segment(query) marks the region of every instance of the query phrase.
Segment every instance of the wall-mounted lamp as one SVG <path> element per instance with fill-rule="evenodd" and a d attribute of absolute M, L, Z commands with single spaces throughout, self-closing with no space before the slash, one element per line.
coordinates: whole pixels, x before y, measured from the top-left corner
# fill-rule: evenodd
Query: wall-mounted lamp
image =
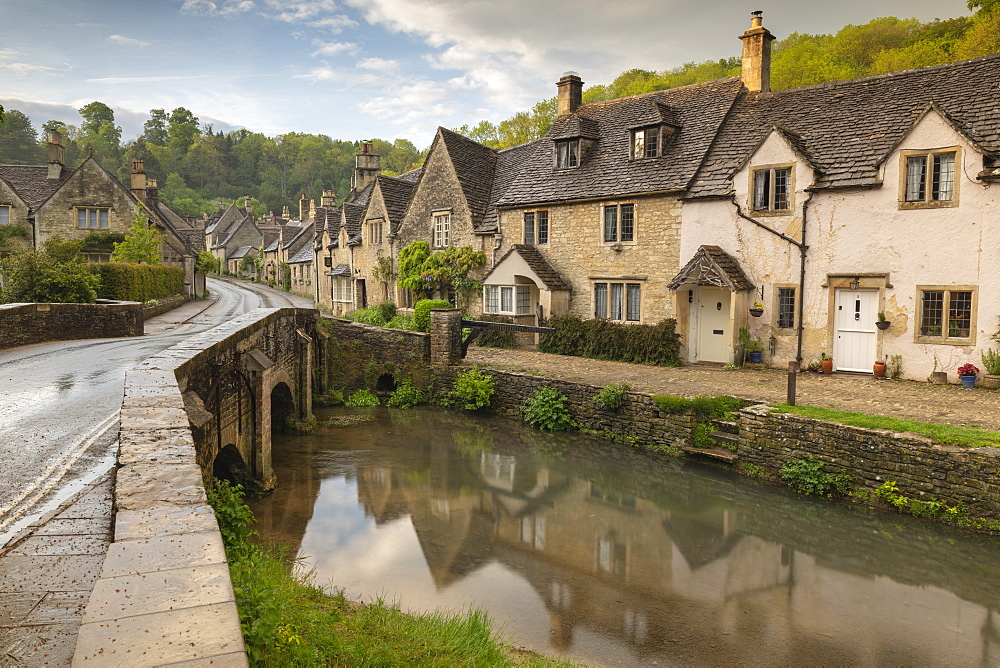
<path fill-rule="evenodd" d="M 859 277 L 855 277 L 850 283 L 849 285 L 850 289 L 855 290 L 857 290 L 860 286 L 860 279 Z"/>
<path fill-rule="evenodd" d="M 693 303 L 693 297 L 694 293 L 693 290 L 688 290 L 688 303 Z"/>

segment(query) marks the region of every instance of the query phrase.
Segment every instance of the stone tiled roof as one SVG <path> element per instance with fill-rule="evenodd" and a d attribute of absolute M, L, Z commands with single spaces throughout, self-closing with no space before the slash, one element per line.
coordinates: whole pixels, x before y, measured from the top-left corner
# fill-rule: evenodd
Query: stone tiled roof
<path fill-rule="evenodd" d="M 416 184 L 417 180 L 418 181 L 423 170 L 422 168 L 415 168 L 396 177 L 400 180 Z"/>
<path fill-rule="evenodd" d="M 205 236 L 202 230 L 190 228 L 176 230 L 178 234 L 195 253 L 206 250 L 205 241 Z"/>
<path fill-rule="evenodd" d="M 241 259 L 256 249 L 250 246 L 242 246 L 244 247 L 239 247 L 234 251 L 228 254 L 227 255 L 227 259 L 232 260 L 237 259 Z"/>
<path fill-rule="evenodd" d="M 361 243 L 361 223 L 365 206 L 351 203 L 343 204 L 343 208 L 344 225 L 348 235 L 348 245 L 355 245 Z"/>
<path fill-rule="evenodd" d="M 415 185 L 415 181 L 405 180 L 398 178 L 383 176 L 379 175 L 378 180 L 378 186 L 381 192 L 390 224 L 390 229 L 395 230 L 401 220 L 412 195 Z"/>
<path fill-rule="evenodd" d="M 494 270 L 498 267 L 512 254 L 517 253 L 526 263 L 543 283 L 548 290 L 571 290 L 571 286 L 548 262 L 539 250 L 534 245 L 516 244 L 494 265 Z M 483 282 L 487 282 L 492 270 L 484 277 Z"/>
<path fill-rule="evenodd" d="M 288 260 L 288 264 L 293 264 L 311 262 L 314 260 L 314 249 L 308 244 L 306 244 Z"/>
<path fill-rule="evenodd" d="M 486 234 L 496 232 L 498 228 L 498 217 L 495 205 L 511 186 L 527 162 L 534 154 L 538 147 L 545 144 L 545 140 L 537 140 L 504 150 L 498 151 L 495 172 L 489 201 L 490 205 L 481 221 L 474 230 L 478 234 Z"/>
<path fill-rule="evenodd" d="M 490 204 L 490 196 L 493 187 L 494 171 L 497 162 L 496 151 L 449 130 L 439 127 L 438 132 L 457 175 L 458 180 L 469 208 L 474 229 L 480 226 Z"/>
<path fill-rule="evenodd" d="M 13 165 L 0 165 L 0 178 L 7 182 L 10 186 L 33 212 L 55 193 L 75 171 L 64 167 L 61 171 L 58 179 L 48 179 L 48 166 Z"/>
<path fill-rule="evenodd" d="M 754 287 L 752 282 L 748 279 L 737 261 L 717 245 L 702 245 L 692 258 L 673 279 L 669 284 L 670 290 L 676 290 L 683 284 L 712 285 L 727 288 L 735 292 L 749 291 Z"/>
<path fill-rule="evenodd" d="M 304 247 L 310 248 L 308 241 L 314 237 L 313 233 L 314 223 L 309 223 L 298 231 L 290 241 L 285 244 L 284 248 L 288 249 L 289 253 L 294 254 Z M 290 228 L 293 232 L 295 228 Z"/>
<path fill-rule="evenodd" d="M 513 206 L 587 198 L 623 197 L 650 192 L 678 191 L 687 188 L 712 144 L 720 126 L 742 87 L 738 78 L 728 78 L 710 82 L 581 106 L 573 116 L 557 121 L 549 136 L 539 142 L 518 177 L 497 203 L 501 206 Z M 656 116 L 679 128 L 670 139 L 661 158 L 630 160 L 630 129 L 647 122 Z M 597 125 L 597 139 L 581 156 L 581 164 L 578 168 L 555 170 L 553 162 L 553 139 L 565 136 L 565 128 L 578 116 L 582 135 L 591 121 Z"/>
<path fill-rule="evenodd" d="M 325 275 L 332 276 L 351 276 L 351 271 L 349 265 L 345 264 L 339 264 Z"/>
<path fill-rule="evenodd" d="M 951 64 L 934 66 L 855 80 L 835 82 L 765 94 L 740 96 L 690 190 L 693 197 L 724 197 L 732 195 L 732 177 L 775 125 L 795 139 L 792 144 L 818 169 L 816 187 L 860 187 L 880 184 L 879 166 L 932 104 L 966 137 L 992 158 L 1000 155 L 1000 54 Z"/>

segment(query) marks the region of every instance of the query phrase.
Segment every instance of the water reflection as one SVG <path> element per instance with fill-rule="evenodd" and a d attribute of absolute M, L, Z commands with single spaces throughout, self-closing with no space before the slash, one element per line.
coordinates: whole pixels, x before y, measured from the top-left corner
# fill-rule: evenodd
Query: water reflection
<path fill-rule="evenodd" d="M 350 427 L 324 428 L 310 436 L 286 437 L 274 444 L 278 491 L 255 505 L 260 532 L 302 554 L 319 579 L 361 596 L 389 596 L 411 609 L 486 607 L 519 644 L 594 664 L 822 664 L 997 665 L 1000 661 L 1000 577 L 994 565 L 999 553 L 997 541 L 966 536 L 894 515 L 877 514 L 788 494 L 716 471 L 615 448 L 575 435 L 550 435 L 522 429 L 513 423 L 424 410 L 375 410 L 376 421 Z"/>

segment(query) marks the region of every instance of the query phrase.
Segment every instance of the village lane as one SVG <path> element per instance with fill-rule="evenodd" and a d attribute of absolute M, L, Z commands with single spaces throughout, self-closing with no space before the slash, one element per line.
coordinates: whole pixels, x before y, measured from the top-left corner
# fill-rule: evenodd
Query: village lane
<path fill-rule="evenodd" d="M 208 300 L 190 303 L 146 321 L 143 337 L 53 342 L 0 351 L 0 665 L 68 665 L 82 614 L 112 536 L 112 469 L 117 455 L 119 418 L 126 370 L 191 335 L 217 326 L 258 307 L 311 306 L 313 301 L 261 286 L 210 279 Z"/>

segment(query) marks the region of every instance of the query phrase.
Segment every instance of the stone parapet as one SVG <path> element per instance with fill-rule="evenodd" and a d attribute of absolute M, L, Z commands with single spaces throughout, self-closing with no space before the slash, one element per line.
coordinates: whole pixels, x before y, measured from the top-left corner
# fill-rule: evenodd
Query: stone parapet
<path fill-rule="evenodd" d="M 141 336 L 143 332 L 143 306 L 137 302 L 113 302 L 97 304 L 70 304 L 54 303 L 6 304 L 0 305 L 0 350 L 49 341 Z"/>

